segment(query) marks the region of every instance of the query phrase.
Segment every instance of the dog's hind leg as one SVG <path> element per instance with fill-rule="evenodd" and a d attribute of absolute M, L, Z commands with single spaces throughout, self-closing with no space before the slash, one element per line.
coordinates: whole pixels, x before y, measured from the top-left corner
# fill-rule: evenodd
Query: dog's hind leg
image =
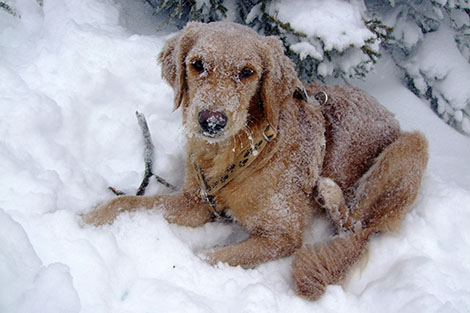
<path fill-rule="evenodd" d="M 320 177 L 314 189 L 314 196 L 319 205 L 323 207 L 333 223 L 338 232 L 355 230 L 372 227 L 377 232 L 382 232 L 390 229 L 399 223 L 416 199 L 426 165 L 428 160 L 426 139 L 419 133 L 402 133 L 398 139 L 387 147 L 377 158 L 375 162 L 371 167 L 358 181 L 354 187 L 354 193 L 345 201 L 340 187 L 330 178 Z"/>
<path fill-rule="evenodd" d="M 292 275 L 298 294 L 311 300 L 318 299 L 324 292 L 328 284 L 340 284 L 351 268 L 357 261 L 366 249 L 370 234 L 378 232 L 385 232 L 398 226 L 404 215 L 410 208 L 416 199 L 423 175 L 428 161 L 427 142 L 423 135 L 416 133 L 402 133 L 398 139 L 387 147 L 378 157 L 375 162 L 356 184 L 354 197 L 348 202 L 350 211 L 339 216 L 341 222 L 345 221 L 343 226 L 346 233 L 336 237 L 330 241 L 312 246 L 308 245 L 297 252 L 294 259 Z"/>
<path fill-rule="evenodd" d="M 399 138 L 385 149 L 378 157 L 370 169 L 360 178 L 355 187 L 355 193 L 351 200 L 347 202 L 350 209 L 348 220 L 345 227 L 351 229 L 357 228 L 359 223 L 364 228 L 371 229 L 375 232 L 384 232 L 396 228 L 416 200 L 428 159 L 428 144 L 423 135 L 418 132 L 402 133 Z"/>

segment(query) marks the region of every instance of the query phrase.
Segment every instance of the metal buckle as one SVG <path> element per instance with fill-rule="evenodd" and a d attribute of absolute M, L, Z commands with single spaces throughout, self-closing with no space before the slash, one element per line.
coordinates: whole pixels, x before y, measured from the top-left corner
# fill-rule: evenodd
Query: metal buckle
<path fill-rule="evenodd" d="M 324 105 L 326 104 L 328 100 L 328 96 L 326 92 L 322 91 L 318 91 L 314 96 L 314 98 L 321 104 L 319 105 Z"/>
<path fill-rule="evenodd" d="M 266 132 L 270 130 L 271 128 L 270 124 L 267 124 L 264 130 L 263 131 L 262 135 L 265 140 L 265 141 L 270 142 L 276 137 L 276 133 L 273 131 L 271 135 L 266 134 Z"/>
<path fill-rule="evenodd" d="M 309 102 L 308 101 L 309 98 L 306 90 L 303 86 L 301 87 L 297 87 L 294 92 L 294 97 L 297 99 L 301 100 Z"/>

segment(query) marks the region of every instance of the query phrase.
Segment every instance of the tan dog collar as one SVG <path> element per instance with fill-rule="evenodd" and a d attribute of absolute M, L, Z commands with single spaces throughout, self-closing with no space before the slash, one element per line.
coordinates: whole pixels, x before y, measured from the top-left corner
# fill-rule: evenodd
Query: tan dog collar
<path fill-rule="evenodd" d="M 202 198 L 208 202 L 214 215 L 218 217 L 225 217 L 222 211 L 217 210 L 216 204 L 214 199 L 217 192 L 218 192 L 227 185 L 254 161 L 257 157 L 264 149 L 268 143 L 275 139 L 277 135 L 275 130 L 271 126 L 270 124 L 267 124 L 263 132 L 253 139 L 253 144 L 248 148 L 242 151 L 232 164 L 226 168 L 226 170 L 221 174 L 214 177 L 206 177 L 204 173 L 204 169 L 193 161 L 193 166 L 200 189 Z"/>

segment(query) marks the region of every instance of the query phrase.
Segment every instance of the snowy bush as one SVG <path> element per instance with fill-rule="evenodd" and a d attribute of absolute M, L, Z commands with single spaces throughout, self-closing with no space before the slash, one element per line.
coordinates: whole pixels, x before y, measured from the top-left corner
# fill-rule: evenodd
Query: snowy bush
<path fill-rule="evenodd" d="M 23 7 L 30 4 L 29 1 L 5 0 L 0 0 L 0 10 L 3 10 L 10 14 L 14 16 L 21 17 L 20 13 L 18 11 L 18 7 Z M 44 5 L 43 4 L 43 0 L 35 0 L 35 2 L 40 6 Z M 17 2 L 21 2 L 18 5 Z"/>
<path fill-rule="evenodd" d="M 394 39 L 388 42 L 383 46 L 389 51 L 397 65 L 403 70 L 405 82 L 414 93 L 430 102 L 432 109 L 449 124 L 465 134 L 470 134 L 470 9 L 470 2 L 466 0 L 459 1 L 433 0 L 394 1 L 389 0 L 366 0 L 366 5 L 368 9 L 376 13 L 378 18 L 394 29 L 393 35 Z"/>
<path fill-rule="evenodd" d="M 314 79 L 325 80 L 330 77 L 347 79 L 353 77 L 364 77 L 373 67 L 379 55 L 379 49 L 381 41 L 386 38 L 388 29 L 378 21 L 373 21 L 367 18 L 365 7 L 361 1 L 323 0 L 310 1 L 306 0 L 294 1 L 242 0 L 233 1 L 215 0 L 188 1 L 172 0 L 147 0 L 155 9 L 155 13 L 165 20 L 162 27 L 171 22 L 179 28 L 183 27 L 189 19 L 205 22 L 224 20 L 232 21 L 250 26 L 261 34 L 279 36 L 284 43 L 287 53 L 296 64 L 298 73 L 303 80 L 310 81 Z"/>
<path fill-rule="evenodd" d="M 8 13 L 14 16 L 16 16 L 17 15 L 16 10 L 7 3 L 4 1 L 0 1 L 0 9 L 2 9 Z"/>
<path fill-rule="evenodd" d="M 371 71 L 380 55 L 379 51 L 381 46 L 390 53 L 398 66 L 403 72 L 403 79 L 408 88 L 421 97 L 428 100 L 433 110 L 449 124 L 465 134 L 470 134 L 470 78 L 470 5 L 468 0 L 414 0 L 410 1 L 392 0 L 355 0 L 351 1 L 333 0 L 300 0 L 296 1 L 280 0 L 193 0 L 189 1 L 173 0 L 146 0 L 155 10 L 155 14 L 165 21 L 162 26 L 171 23 L 180 29 L 190 20 L 209 22 L 219 20 L 229 20 L 250 26 L 265 35 L 278 35 L 282 40 L 286 48 L 286 52 L 296 65 L 296 69 L 301 79 L 308 81 L 316 80 L 329 81 L 337 77 L 347 81 L 351 78 L 363 78 Z"/>
<path fill-rule="evenodd" d="M 470 0 L 354 0 L 348 1 L 336 0 L 141 0 L 152 8 L 162 28 L 169 25 L 181 29 L 190 20 L 205 22 L 224 20 L 245 24 L 265 35 L 278 35 L 284 43 L 287 55 L 293 60 L 300 78 L 305 81 L 319 80 L 325 82 L 333 82 L 338 78 L 348 82 L 353 78 L 364 78 L 374 67 L 382 47 L 389 53 L 403 73 L 403 81 L 412 92 L 428 101 L 432 109 L 446 122 L 464 134 L 470 135 L 470 29 Z M 0 10 L 14 16 L 30 15 L 28 5 L 35 2 L 41 7 L 44 0 L 0 0 Z"/>
<path fill-rule="evenodd" d="M 267 35 L 275 34 L 281 37 L 287 49 L 287 53 L 297 66 L 297 71 L 302 79 L 308 81 L 315 79 L 324 80 L 329 77 L 340 77 L 346 80 L 352 77 L 364 77 L 373 67 L 379 55 L 380 42 L 387 37 L 387 30 L 380 22 L 367 19 L 365 8 L 360 1 L 347 2 L 339 0 L 304 1 L 272 1 L 267 9 L 254 7 L 243 21 L 259 31 Z M 257 13 L 259 9 L 262 14 Z"/>

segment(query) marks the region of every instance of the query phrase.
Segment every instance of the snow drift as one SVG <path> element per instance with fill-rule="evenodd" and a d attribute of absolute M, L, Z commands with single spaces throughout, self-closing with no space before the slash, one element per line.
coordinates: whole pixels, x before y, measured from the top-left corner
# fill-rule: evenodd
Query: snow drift
<path fill-rule="evenodd" d="M 198 257 L 200 252 L 217 244 L 232 241 L 243 235 L 236 225 L 211 223 L 197 230 L 168 224 L 159 212 L 138 212 L 120 216 L 114 224 L 99 228 L 83 225 L 79 215 L 89 211 L 96 205 L 113 197 L 106 189 L 109 184 L 132 193 L 138 187 L 143 171 L 143 142 L 134 114 L 137 109 L 146 114 L 156 150 L 154 171 L 178 186 L 182 183 L 183 141 L 179 111 L 172 113 L 172 91 L 161 79 L 155 58 L 168 35 L 152 33 L 156 26 L 151 15 L 139 15 L 145 7 L 139 2 L 104 0 L 63 1 L 47 0 L 41 9 L 34 0 L 17 0 L 20 19 L 0 10 L 0 312 L 308 312 L 466 312 L 470 311 L 470 232 L 466 222 L 470 220 L 470 139 L 459 134 L 443 123 L 427 106 L 402 86 L 390 60 L 384 59 L 369 80 L 358 84 L 373 94 L 395 114 L 405 130 L 418 129 L 426 134 L 430 142 L 430 163 L 418 201 L 398 231 L 372 240 L 367 266 L 363 269 L 358 268 L 345 286 L 330 286 L 322 299 L 312 303 L 296 297 L 290 282 L 290 258 L 268 263 L 249 270 L 221 265 L 213 268 Z M 328 226 L 319 220 L 313 233 L 319 241 L 328 233 Z M 148 193 L 167 192 L 163 187 L 153 183 Z"/>

